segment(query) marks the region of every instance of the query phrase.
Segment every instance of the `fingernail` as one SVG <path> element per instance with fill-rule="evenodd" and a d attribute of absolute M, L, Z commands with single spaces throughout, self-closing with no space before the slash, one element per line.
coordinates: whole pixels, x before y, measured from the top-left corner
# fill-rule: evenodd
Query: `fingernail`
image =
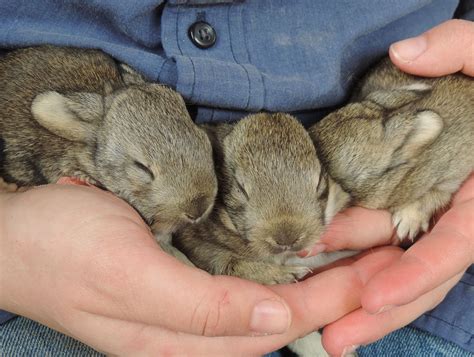
<path fill-rule="evenodd" d="M 391 49 L 392 54 L 400 60 L 404 62 L 410 62 L 416 60 L 422 53 L 426 51 L 427 47 L 427 41 L 425 36 L 419 36 L 417 37 L 411 38 L 401 41 L 392 44 Z"/>
<path fill-rule="evenodd" d="M 383 306 L 378 310 L 377 311 L 375 314 L 379 314 L 390 310 L 395 306 L 393 305 L 386 305 L 384 306 Z"/>
<path fill-rule="evenodd" d="M 289 309 L 282 303 L 275 300 L 265 300 L 256 305 L 252 313 L 250 324 L 250 329 L 254 332 L 261 334 L 280 334 L 286 332 L 290 324 Z"/>
<path fill-rule="evenodd" d="M 309 256 L 313 256 L 323 252 L 327 249 L 327 246 L 326 245 L 322 243 L 317 243 L 319 244 L 315 244 L 310 250 L 304 250 L 297 253 L 297 255 L 303 258 L 305 258 Z"/>
<path fill-rule="evenodd" d="M 310 253 L 312 251 L 308 250 L 303 250 L 297 253 L 298 256 L 303 258 L 307 257 Z"/>
<path fill-rule="evenodd" d="M 354 353 L 359 346 L 360 345 L 350 345 L 352 346 L 347 346 L 344 348 L 341 356 L 344 357 L 349 356 Z"/>

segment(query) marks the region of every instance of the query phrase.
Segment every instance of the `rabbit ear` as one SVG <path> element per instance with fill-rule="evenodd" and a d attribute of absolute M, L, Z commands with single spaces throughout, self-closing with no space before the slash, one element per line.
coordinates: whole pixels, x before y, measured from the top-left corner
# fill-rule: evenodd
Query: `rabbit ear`
<path fill-rule="evenodd" d="M 347 207 L 351 199 L 349 194 L 343 190 L 341 186 L 329 177 L 328 178 L 328 196 L 327 203 L 324 214 L 325 225 L 329 224 L 335 215 L 342 210 Z"/>
<path fill-rule="evenodd" d="M 414 83 L 414 84 L 403 86 L 396 89 L 374 91 L 367 95 L 366 100 L 372 101 L 386 109 L 391 110 L 397 109 L 403 106 L 422 98 L 432 90 L 431 86 L 427 84 L 423 83 Z"/>
<path fill-rule="evenodd" d="M 123 80 L 126 85 L 141 84 L 147 83 L 146 82 L 142 75 L 141 75 L 126 64 L 120 64 L 119 66 L 119 70 L 121 74 Z"/>
<path fill-rule="evenodd" d="M 62 95 L 53 91 L 49 91 L 38 95 L 32 102 L 31 111 L 35 120 L 42 126 L 51 132 L 63 138 L 71 141 L 88 142 L 94 139 L 96 130 L 103 116 L 103 98 L 101 95 L 92 93 L 74 93 L 66 95 Z"/>
<path fill-rule="evenodd" d="M 444 127 L 443 119 L 436 113 L 429 110 L 415 112 L 408 118 L 399 118 L 405 122 L 408 121 L 412 127 L 407 132 L 400 145 L 392 154 L 392 167 L 397 166 L 417 156 L 424 149 L 438 138 Z M 397 130 L 398 124 L 396 122 L 399 116 L 392 117 L 388 120 L 394 122 L 392 130 Z M 387 127 L 392 125 L 388 122 Z"/>

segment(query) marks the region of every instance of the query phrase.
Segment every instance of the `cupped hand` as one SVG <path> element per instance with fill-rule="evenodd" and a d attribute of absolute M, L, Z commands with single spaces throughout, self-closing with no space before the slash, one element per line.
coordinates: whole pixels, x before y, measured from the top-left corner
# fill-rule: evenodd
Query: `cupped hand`
<path fill-rule="evenodd" d="M 449 291 L 459 280 L 468 267 L 474 263 L 474 175 L 471 175 L 453 199 L 451 207 L 439 217 L 430 233 L 425 234 L 398 259 L 391 265 L 377 273 L 368 282 L 361 293 L 361 303 L 362 307 L 326 327 L 323 336 L 323 345 L 332 354 L 339 355 L 356 347 L 376 341 L 391 332 L 408 324 L 440 303 Z M 395 65 L 406 72 L 423 76 L 440 76 L 460 71 L 467 75 L 474 76 L 474 23 L 461 20 L 450 20 L 417 37 L 393 44 L 390 49 L 390 56 Z M 313 253 L 343 249 L 353 249 L 364 250 L 393 243 L 394 232 L 389 213 L 384 211 L 373 211 L 360 208 L 351 208 L 336 216 L 321 244 L 314 248 Z"/>
<path fill-rule="evenodd" d="M 332 354 L 340 355 L 343 351 L 373 342 L 383 337 L 387 334 L 408 324 L 440 303 L 449 291 L 459 280 L 468 267 L 474 262 L 474 174 L 464 184 L 453 200 L 452 205 L 438 220 L 431 231 L 423 236 L 392 264 L 373 275 L 364 287 L 360 297 L 362 307 L 326 327 L 323 336 L 324 347 Z M 327 251 L 343 249 L 366 249 L 392 243 L 394 231 L 389 213 L 384 211 L 374 211 L 361 208 L 351 208 L 336 216 L 324 239 Z"/>
<path fill-rule="evenodd" d="M 23 193 L 0 193 L 0 308 L 31 318 L 81 341 L 102 352 L 117 355 L 260 355 L 276 349 L 303 335 L 343 316 L 359 307 L 361 289 L 373 274 L 392 264 L 402 254 L 398 248 L 385 248 L 366 256 L 350 265 L 333 269 L 296 284 L 267 287 L 232 277 L 209 275 L 203 271 L 186 266 L 161 251 L 148 229 L 136 212 L 124 202 L 112 195 L 92 187 L 64 185 L 49 185 L 31 189 Z"/>

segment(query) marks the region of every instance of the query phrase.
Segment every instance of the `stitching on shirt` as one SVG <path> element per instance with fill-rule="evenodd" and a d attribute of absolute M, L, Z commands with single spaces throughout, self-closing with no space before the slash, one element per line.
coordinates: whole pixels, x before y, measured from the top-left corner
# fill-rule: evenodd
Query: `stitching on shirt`
<path fill-rule="evenodd" d="M 164 58 L 164 60 L 158 72 L 158 77 L 157 79 L 160 84 L 161 82 L 161 76 L 163 68 L 165 64 L 165 63 L 169 60 Z"/>
<path fill-rule="evenodd" d="M 175 30 L 175 38 L 177 47 L 181 55 L 183 55 L 182 49 L 181 49 L 178 37 L 179 32 L 178 31 L 178 26 L 179 14 L 181 6 L 178 5 L 177 7 L 176 16 L 176 20 L 175 25 L 176 23 Z"/>
<path fill-rule="evenodd" d="M 191 91 L 190 99 L 192 100 L 193 98 L 195 86 L 196 80 L 196 71 L 195 66 L 191 57 L 187 57 L 190 61 L 192 65 L 193 71 L 193 81 Z"/>
<path fill-rule="evenodd" d="M 264 82 L 264 78 L 262 73 L 259 69 L 257 71 L 260 77 L 260 80 L 262 88 L 262 95 L 263 99 L 259 109 L 260 110 L 265 107 L 266 99 L 266 88 Z M 252 63 L 250 53 L 248 47 L 248 43 L 246 35 L 246 33 L 243 29 L 244 42 L 244 46 L 247 54 L 248 64 L 252 66 Z M 241 28 L 244 29 L 243 19 L 242 15 L 240 18 L 242 22 L 241 24 Z"/>
<path fill-rule="evenodd" d="M 449 322 L 443 319 L 436 316 L 432 315 L 428 313 L 425 313 L 425 316 L 442 322 L 448 325 L 465 333 L 471 336 L 471 339 L 474 335 L 471 331 L 464 330 L 464 329 Z"/>
<path fill-rule="evenodd" d="M 238 65 L 243 68 L 246 74 L 248 82 L 248 92 L 247 101 L 244 109 L 246 110 L 248 109 L 250 104 L 251 90 L 251 83 L 249 73 L 246 68 L 246 67 L 241 64 Z"/>
<path fill-rule="evenodd" d="M 240 16 L 241 26 L 241 27 L 243 31 L 244 46 L 247 56 L 248 63 L 250 64 L 252 63 L 250 54 L 247 43 L 248 43 L 246 34 L 247 34 L 245 30 L 244 31 L 243 16 Z"/>
<path fill-rule="evenodd" d="M 179 14 L 181 6 L 177 6 L 176 23 L 175 31 L 175 35 L 177 46 L 181 55 L 184 56 L 183 52 L 180 46 L 179 40 L 178 37 L 178 24 Z M 195 66 L 190 56 L 185 56 L 185 57 L 189 59 L 193 68 L 193 80 L 190 97 L 191 101 L 193 99 L 194 91 L 196 80 L 196 73 Z"/>
<path fill-rule="evenodd" d="M 228 21 L 227 19 L 228 30 L 230 42 L 230 47 L 232 55 L 234 62 L 240 66 L 245 72 L 247 77 L 248 85 L 247 102 L 246 102 L 244 110 L 247 110 L 250 104 L 251 88 L 251 84 L 249 72 L 247 70 L 243 65 L 238 62 L 234 52 L 232 34 L 230 26 L 230 16 L 231 8 L 235 5 L 233 4 L 230 6 L 228 6 Z"/>

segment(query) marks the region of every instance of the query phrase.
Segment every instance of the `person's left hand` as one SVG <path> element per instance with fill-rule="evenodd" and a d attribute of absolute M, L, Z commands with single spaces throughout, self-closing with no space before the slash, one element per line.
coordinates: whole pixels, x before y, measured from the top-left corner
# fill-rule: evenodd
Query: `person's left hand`
<path fill-rule="evenodd" d="M 342 355 L 360 346 L 376 341 L 391 332 L 408 324 L 440 303 L 449 291 L 459 280 L 468 267 L 474 263 L 474 174 L 464 184 L 454 198 L 450 209 L 440 217 L 431 232 L 425 234 L 393 264 L 373 276 L 364 287 L 361 297 L 362 308 L 358 309 L 324 328 L 323 343 L 327 351 L 333 355 Z M 418 37 L 396 43 L 390 47 L 390 56 L 395 65 L 407 72 L 418 75 L 431 76 L 439 76 L 461 71 L 467 75 L 474 76 L 474 23 L 460 20 L 449 20 Z M 319 245 L 313 250 L 313 254 L 324 249 L 330 251 L 345 249 L 366 249 L 376 246 L 390 244 L 394 234 L 389 212 L 376 211 L 359 208 L 350 208 L 336 217 Z"/>
<path fill-rule="evenodd" d="M 323 333 L 323 345 L 331 355 L 340 355 L 356 348 L 376 341 L 389 333 L 405 326 L 426 312 L 437 306 L 474 261 L 474 175 L 472 175 L 455 196 L 452 205 L 448 211 L 442 215 L 430 232 L 426 234 L 393 263 L 373 276 L 364 287 L 361 296 L 361 308 L 354 311 L 337 321 L 326 326 Z M 391 243 L 394 233 L 389 212 L 379 211 L 355 207 L 347 210 L 336 216 L 323 240 L 327 247 L 326 251 L 345 249 L 365 249 Z"/>

